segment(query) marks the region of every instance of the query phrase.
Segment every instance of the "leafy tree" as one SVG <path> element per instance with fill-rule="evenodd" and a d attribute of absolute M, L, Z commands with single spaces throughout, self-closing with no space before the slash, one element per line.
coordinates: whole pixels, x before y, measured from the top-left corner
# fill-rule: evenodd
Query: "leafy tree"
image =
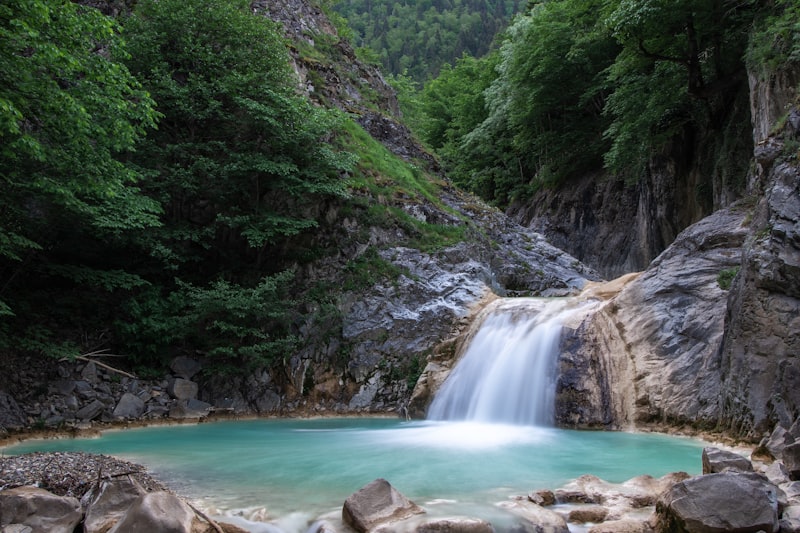
<path fill-rule="evenodd" d="M 8 317 L 0 327 L 0 341 L 7 345 L 13 336 L 17 345 L 50 350 L 53 333 L 41 317 L 52 305 L 52 297 L 46 298 L 43 310 L 31 305 L 31 295 L 41 287 L 67 282 L 89 282 L 104 289 L 139 283 L 136 278 L 117 271 L 105 272 L 86 267 L 85 261 L 75 261 L 77 251 L 84 243 L 77 236 L 89 234 L 94 241 L 111 241 L 124 231 L 157 226 L 159 206 L 136 189 L 139 175 L 118 157 L 133 148 L 156 119 L 152 100 L 124 65 L 110 58 L 125 56 L 118 25 L 95 9 L 82 7 L 66 0 L 9 0 L 0 5 L 0 213 L 0 314 Z"/>
<path fill-rule="evenodd" d="M 273 22 L 251 15 L 246 1 L 148 0 L 139 3 L 132 19 L 126 23 L 132 57 L 129 66 L 152 93 L 163 116 L 159 128 L 140 150 L 136 162 L 153 174 L 147 190 L 162 202 L 166 216 L 166 236 L 172 241 L 175 261 L 209 261 L 211 245 L 226 244 L 246 255 L 256 253 L 254 268 L 263 267 L 270 247 L 317 224 L 312 216 L 303 216 L 304 206 L 310 206 L 326 196 L 346 194 L 346 183 L 342 176 L 352 163 L 352 157 L 325 142 L 340 120 L 334 112 L 321 110 L 296 93 L 296 81 L 289 67 L 288 52 Z M 216 262 L 225 264 L 224 258 L 215 258 Z"/>
<path fill-rule="evenodd" d="M 140 235 L 139 244 L 157 259 L 148 278 L 158 290 L 143 290 L 126 308 L 134 325 L 120 330 L 131 343 L 148 343 L 153 355 L 185 346 L 209 350 L 240 366 L 272 359 L 277 346 L 290 346 L 292 337 L 283 325 L 292 314 L 292 303 L 284 299 L 285 284 L 292 278 L 278 273 L 294 260 L 290 253 L 304 242 L 300 235 L 317 226 L 316 206 L 325 200 L 346 195 L 345 176 L 353 161 L 352 155 L 333 146 L 340 115 L 317 108 L 297 93 L 297 81 L 290 68 L 287 48 L 274 22 L 252 14 L 245 0 L 142 0 L 125 26 L 131 55 L 128 65 L 157 101 L 162 118 L 158 130 L 148 137 L 133 159 L 149 177 L 145 190 L 163 205 L 163 228 Z M 161 313 L 164 323 L 175 325 L 169 336 L 159 338 L 160 328 L 142 321 L 148 309 Z M 165 277 L 161 264 L 168 267 L 169 275 Z"/>

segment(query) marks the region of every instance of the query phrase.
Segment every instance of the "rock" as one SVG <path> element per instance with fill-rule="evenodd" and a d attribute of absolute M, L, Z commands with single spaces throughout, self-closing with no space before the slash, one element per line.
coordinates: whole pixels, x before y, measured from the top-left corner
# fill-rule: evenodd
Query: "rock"
<path fill-rule="evenodd" d="M 366 485 L 348 497 L 344 503 L 342 511 L 342 520 L 357 531 L 363 533 L 381 526 L 426 512 L 399 492 L 386 480 L 379 478 Z"/>
<path fill-rule="evenodd" d="M 195 359 L 185 356 L 178 356 L 173 359 L 170 364 L 170 368 L 175 375 L 186 380 L 191 380 L 193 376 L 199 372 L 201 368 L 201 364 Z"/>
<path fill-rule="evenodd" d="M 800 442 L 796 442 L 785 447 L 782 453 L 781 458 L 791 480 L 796 481 L 800 480 Z"/>
<path fill-rule="evenodd" d="M 127 512 L 108 533 L 148 532 L 169 533 L 191 533 L 195 514 L 188 505 L 176 496 L 164 491 L 158 491 L 145 494 L 134 500 Z"/>
<path fill-rule="evenodd" d="M 494 533 L 494 528 L 490 523 L 484 520 L 475 518 L 459 518 L 443 518 L 423 522 L 417 526 L 415 533 Z"/>
<path fill-rule="evenodd" d="M 780 529 L 780 533 L 800 533 L 800 520 L 794 519 L 782 519 L 779 521 Z"/>
<path fill-rule="evenodd" d="M 779 425 L 776 426 L 765 444 L 765 448 L 769 451 L 773 458 L 777 459 L 781 457 L 784 449 L 787 445 L 794 443 L 795 439 L 791 432 Z"/>
<path fill-rule="evenodd" d="M 528 500 L 535 504 L 545 507 L 555 505 L 556 501 L 555 495 L 552 490 L 543 489 L 534 491 L 528 494 Z"/>
<path fill-rule="evenodd" d="M 146 493 L 145 489 L 131 477 L 125 476 L 116 478 L 111 481 L 103 481 L 96 490 L 89 494 L 84 521 L 84 533 L 104 533 L 123 517 L 134 501 L 135 501 Z"/>
<path fill-rule="evenodd" d="M 105 409 L 105 406 L 100 400 L 96 399 L 89 403 L 76 412 L 76 418 L 86 421 L 92 420 L 98 417 Z"/>
<path fill-rule="evenodd" d="M 0 533 L 35 533 L 31 527 L 26 525 L 20 524 L 11 524 L 6 526 L 0 526 Z"/>
<path fill-rule="evenodd" d="M 568 522 L 575 523 L 600 523 L 605 520 L 609 512 L 605 507 L 594 505 L 588 505 L 590 506 L 581 507 L 571 510 L 568 516 Z"/>
<path fill-rule="evenodd" d="M 766 533 L 776 533 L 778 529 L 778 488 L 755 473 L 742 473 L 730 471 L 693 477 L 676 484 L 659 499 L 656 506 L 657 531 L 661 533 L 680 533 L 755 532 L 760 530 Z"/>
<path fill-rule="evenodd" d="M 722 472 L 726 470 L 732 470 L 744 472 L 753 471 L 753 465 L 748 459 L 739 454 L 714 447 L 704 447 L 702 454 L 702 473 L 705 474 Z"/>
<path fill-rule="evenodd" d="M 89 362 L 84 367 L 81 372 L 81 377 L 86 381 L 90 383 L 97 383 L 98 379 L 98 373 L 96 365 L 94 362 Z"/>
<path fill-rule="evenodd" d="M 719 413 L 719 393 L 722 376 L 717 363 L 719 346 L 725 329 L 728 292 L 720 287 L 717 279 L 722 271 L 734 268 L 739 264 L 742 245 L 747 235 L 745 210 L 730 208 L 720 210 L 684 230 L 643 274 L 627 283 L 618 295 L 587 311 L 578 323 L 565 328 L 561 343 L 560 372 L 556 385 L 556 424 L 565 427 L 621 428 L 631 424 L 670 421 L 674 423 L 683 421 L 716 423 Z"/>
<path fill-rule="evenodd" d="M 29 527 L 36 532 L 61 533 L 72 533 L 81 521 L 82 513 L 80 502 L 74 497 L 57 496 L 43 489 L 27 486 L 0 491 L 0 525 L 21 524 Z"/>
<path fill-rule="evenodd" d="M 0 428 L 11 429 L 19 429 L 25 427 L 27 420 L 25 413 L 20 407 L 12 396 L 4 392 L 0 392 Z"/>
<path fill-rule="evenodd" d="M 623 519 L 621 520 L 609 521 L 602 524 L 595 525 L 588 529 L 588 533 L 652 533 L 653 529 L 649 522 L 631 519 Z"/>
<path fill-rule="evenodd" d="M 139 418 L 144 412 L 145 404 L 143 400 L 136 395 L 129 392 L 122 395 L 113 412 L 113 416 L 116 418 L 123 418 L 132 419 Z"/>
<path fill-rule="evenodd" d="M 506 502 L 501 502 L 497 507 L 507 510 L 521 519 L 517 527 L 513 527 L 513 531 L 523 533 L 569 533 L 569 529 L 564 517 L 555 512 L 535 504 L 529 502 L 519 501 L 510 501 Z"/>
<path fill-rule="evenodd" d="M 188 399 L 190 400 L 177 401 L 169 411 L 169 418 L 184 419 L 203 418 L 208 415 L 212 407 L 210 404 L 194 399 Z"/>
<path fill-rule="evenodd" d="M 187 400 L 197 398 L 198 388 L 197 383 L 181 378 L 170 379 L 167 390 L 169 394 L 172 398 L 180 400 Z"/>
<path fill-rule="evenodd" d="M 763 473 L 769 481 L 776 485 L 780 485 L 790 481 L 788 472 L 782 462 L 775 461 L 766 467 L 763 471 Z"/>

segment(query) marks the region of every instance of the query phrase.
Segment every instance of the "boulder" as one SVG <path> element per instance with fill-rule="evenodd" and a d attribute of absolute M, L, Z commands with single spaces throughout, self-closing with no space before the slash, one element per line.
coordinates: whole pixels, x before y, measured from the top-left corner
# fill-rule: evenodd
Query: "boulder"
<path fill-rule="evenodd" d="M 103 482 L 89 496 L 84 521 L 84 533 L 104 533 L 123 517 L 134 502 L 146 493 L 145 489 L 132 477 L 126 476 Z"/>
<path fill-rule="evenodd" d="M 739 454 L 714 447 L 704 447 L 702 454 L 702 470 L 703 474 L 718 473 L 727 470 L 732 470 L 744 472 L 753 471 L 752 463 L 746 458 Z"/>
<path fill-rule="evenodd" d="M 212 407 L 210 404 L 196 399 L 177 401 L 174 406 L 170 409 L 169 414 L 170 418 L 181 419 L 185 419 L 202 418 L 208 415 Z"/>
<path fill-rule="evenodd" d="M 568 517 L 568 522 L 573 523 L 600 523 L 604 521 L 609 514 L 609 510 L 604 507 L 596 505 L 588 505 L 579 507 L 570 511 Z"/>
<path fill-rule="evenodd" d="M 780 425 L 777 425 L 765 443 L 764 446 L 773 458 L 777 459 L 781 457 L 784 449 L 787 445 L 794 443 L 795 437 L 790 432 Z"/>
<path fill-rule="evenodd" d="M 186 356 L 178 356 L 173 359 L 170 364 L 170 368 L 175 375 L 186 380 L 191 380 L 192 377 L 200 371 L 201 365 L 197 360 Z"/>
<path fill-rule="evenodd" d="M 494 533 L 494 528 L 490 523 L 484 520 L 475 518 L 468 518 L 454 517 L 452 518 L 444 518 L 426 521 L 417 526 L 415 533 Z"/>
<path fill-rule="evenodd" d="M 181 378 L 176 378 L 169 381 L 167 390 L 170 396 L 178 400 L 187 400 L 196 398 L 198 393 L 198 387 L 197 383 Z"/>
<path fill-rule="evenodd" d="M 555 505 L 556 501 L 555 495 L 552 490 L 545 489 L 534 491 L 528 494 L 528 500 L 533 503 L 545 507 Z"/>
<path fill-rule="evenodd" d="M 123 418 L 132 419 L 139 418 L 144 412 L 145 404 L 143 400 L 136 395 L 129 392 L 122 395 L 113 412 L 113 416 L 116 418 Z"/>
<path fill-rule="evenodd" d="M 800 480 L 800 442 L 795 442 L 785 447 L 781 456 L 782 460 L 790 478 L 790 479 L 795 481 Z"/>
<path fill-rule="evenodd" d="M 696 476 L 676 484 L 660 497 L 656 505 L 657 531 L 661 533 L 716 533 L 721 532 L 738 533 L 762 531 L 766 533 L 774 533 L 778 531 L 778 488 L 755 473 L 727 472 Z"/>
<path fill-rule="evenodd" d="M 506 502 L 502 502 L 497 506 L 504 509 L 517 516 L 520 520 L 512 530 L 521 533 L 569 533 L 569 529 L 565 519 L 560 514 L 535 504 L 529 502 L 519 501 L 510 501 Z"/>
<path fill-rule="evenodd" d="M 145 494 L 134 500 L 129 509 L 109 532 L 110 533 L 148 532 L 171 533 L 191 533 L 195 514 L 188 505 L 176 496 L 164 491 L 158 491 Z"/>
<path fill-rule="evenodd" d="M 0 526 L 6 527 L 15 524 L 29 527 L 35 532 L 62 533 L 72 533 L 80 522 L 83 515 L 80 503 L 76 498 L 55 495 L 43 489 L 27 486 L 0 491 Z"/>
<path fill-rule="evenodd" d="M 79 420 L 87 421 L 92 420 L 96 418 L 102 413 L 106 406 L 99 400 L 96 399 L 94 400 L 77 411 L 76 416 Z"/>
<path fill-rule="evenodd" d="M 379 526 L 405 519 L 414 515 L 425 513 L 423 509 L 409 500 L 384 479 L 379 478 L 368 484 L 347 498 L 343 505 L 342 514 L 343 520 L 357 531 L 363 533 L 374 529 Z"/>

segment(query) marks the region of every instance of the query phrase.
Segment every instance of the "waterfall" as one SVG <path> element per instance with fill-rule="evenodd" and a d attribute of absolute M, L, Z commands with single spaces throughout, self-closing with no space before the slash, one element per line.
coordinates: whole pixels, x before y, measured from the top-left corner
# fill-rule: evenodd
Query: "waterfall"
<path fill-rule="evenodd" d="M 428 420 L 469 421 L 485 423 L 504 423 L 522 425 L 553 425 L 556 371 L 563 320 L 575 311 L 573 300 L 563 299 L 546 300 L 529 298 L 499 300 L 487 309 L 464 353 L 436 395 L 428 411 Z"/>

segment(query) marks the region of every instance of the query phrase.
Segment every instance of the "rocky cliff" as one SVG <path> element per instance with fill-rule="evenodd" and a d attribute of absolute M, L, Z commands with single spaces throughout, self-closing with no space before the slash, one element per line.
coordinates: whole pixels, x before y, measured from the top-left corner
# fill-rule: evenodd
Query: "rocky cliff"
<path fill-rule="evenodd" d="M 748 197 L 728 208 L 721 209 L 686 229 L 643 273 L 569 332 L 564 339 L 558 393 L 558 419 L 562 425 L 619 427 L 650 422 L 715 427 L 743 437 L 757 439 L 777 424 L 788 427 L 800 414 L 800 368 L 796 356 L 800 347 L 800 168 L 797 151 L 800 120 L 796 93 L 797 73 L 783 72 L 762 78 L 751 76 L 755 171 L 748 177 Z"/>

